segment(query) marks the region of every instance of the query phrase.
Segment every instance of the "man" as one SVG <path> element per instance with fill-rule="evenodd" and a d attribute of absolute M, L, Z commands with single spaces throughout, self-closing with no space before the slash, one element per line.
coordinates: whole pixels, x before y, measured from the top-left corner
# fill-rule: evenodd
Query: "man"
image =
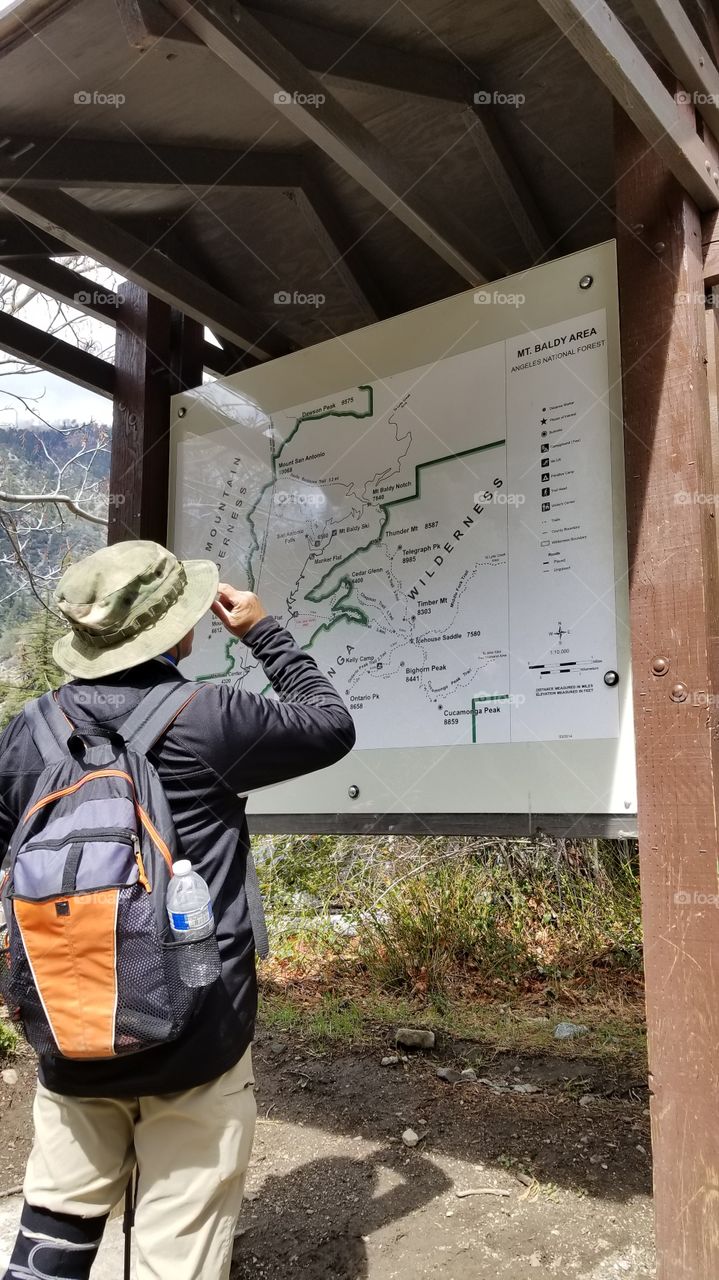
<path fill-rule="evenodd" d="M 329 681 L 252 593 L 219 582 L 211 561 L 180 561 L 156 543 L 135 540 L 100 550 L 66 570 L 54 599 L 72 630 L 55 644 L 55 660 L 73 679 L 59 690 L 60 707 L 78 729 L 90 722 L 118 730 L 146 693 L 160 682 L 183 681 L 176 664 L 191 652 L 193 627 L 209 609 L 262 666 L 278 698 L 249 694 L 231 685 L 204 684 L 149 753 L 170 804 L 182 858 L 188 858 L 210 888 L 223 975 L 210 989 L 187 1031 L 171 1044 L 129 1056 L 93 1062 L 41 1056 L 34 1112 L 35 1138 L 26 1173 L 21 1225 L 7 1275 L 15 1280 L 38 1276 L 82 1280 L 89 1275 L 109 1212 L 120 1201 L 136 1162 L 139 1176 L 135 1226 L 138 1280 L 219 1280 L 229 1274 L 233 1238 L 253 1137 L 256 1112 L 250 1048 L 256 1015 L 255 947 L 245 891 L 248 843 L 245 803 L 237 794 L 329 766 L 352 749 L 355 733 L 350 715 Z M 0 858 L 28 804 L 43 763 L 21 714 L 13 720 L 0 740 Z"/>

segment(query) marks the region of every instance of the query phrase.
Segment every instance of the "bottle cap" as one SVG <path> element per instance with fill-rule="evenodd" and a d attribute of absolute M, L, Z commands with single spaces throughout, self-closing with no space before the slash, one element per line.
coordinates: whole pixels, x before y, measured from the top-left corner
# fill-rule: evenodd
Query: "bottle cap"
<path fill-rule="evenodd" d="M 183 876 L 191 874 L 193 869 L 192 864 L 189 860 L 183 859 L 174 862 L 172 868 L 174 876 Z"/>

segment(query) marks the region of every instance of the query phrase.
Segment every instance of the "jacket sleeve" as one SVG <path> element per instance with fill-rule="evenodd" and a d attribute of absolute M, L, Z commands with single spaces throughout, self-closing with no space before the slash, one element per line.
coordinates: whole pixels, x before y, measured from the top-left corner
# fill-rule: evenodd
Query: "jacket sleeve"
<path fill-rule="evenodd" d="M 243 641 L 262 666 L 277 698 L 249 693 L 230 686 L 214 686 L 211 693 L 219 700 L 216 723 L 207 726 L 205 742 L 197 741 L 196 754 L 210 764 L 233 790 L 242 792 L 297 777 L 335 763 L 349 752 L 355 743 L 355 728 L 348 710 L 328 678 L 321 673 L 313 659 L 274 618 L 265 618 L 250 629 Z"/>
<path fill-rule="evenodd" d="M 17 715 L 8 725 L 0 738 L 0 863 L 5 856 L 12 836 L 31 797 L 43 765 L 22 717 Z"/>

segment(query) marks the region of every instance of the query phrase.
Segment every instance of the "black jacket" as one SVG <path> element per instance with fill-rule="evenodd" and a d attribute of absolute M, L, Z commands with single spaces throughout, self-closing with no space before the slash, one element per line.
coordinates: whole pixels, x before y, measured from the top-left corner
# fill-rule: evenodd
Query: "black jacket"
<path fill-rule="evenodd" d="M 49 1090 L 74 1096 L 137 1096 L 181 1091 L 211 1080 L 235 1065 L 253 1038 L 257 1000 L 254 945 L 244 889 L 248 834 L 244 802 L 237 793 L 302 775 L 334 763 L 350 751 L 355 739 L 354 725 L 344 703 L 312 659 L 273 618 L 262 619 L 243 639 L 260 663 L 280 700 L 244 692 L 231 685 L 204 684 L 149 755 L 158 771 L 173 814 L 181 856 L 190 859 L 210 888 L 222 961 L 222 980 L 213 987 L 187 1033 L 173 1044 L 128 1057 L 93 1063 L 45 1057 L 40 1060 L 40 1077 Z M 146 691 L 159 682 L 184 679 L 171 663 L 153 660 L 97 682 L 73 681 L 60 689 L 59 700 L 70 720 L 78 724 L 90 720 L 120 727 Z M 0 862 L 44 766 L 21 716 L 11 722 L 0 739 Z"/>

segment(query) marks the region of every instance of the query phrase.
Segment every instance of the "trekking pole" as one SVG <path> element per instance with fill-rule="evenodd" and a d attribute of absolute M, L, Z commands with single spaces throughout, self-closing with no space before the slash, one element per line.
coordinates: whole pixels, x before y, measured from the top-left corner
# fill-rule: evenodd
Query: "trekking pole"
<path fill-rule="evenodd" d="M 126 1187 L 125 1196 L 125 1203 L 123 1219 L 124 1245 L 124 1280 L 131 1280 L 131 1263 L 132 1231 L 134 1224 L 135 1209 L 137 1190 L 137 1172 L 133 1170 Z"/>

